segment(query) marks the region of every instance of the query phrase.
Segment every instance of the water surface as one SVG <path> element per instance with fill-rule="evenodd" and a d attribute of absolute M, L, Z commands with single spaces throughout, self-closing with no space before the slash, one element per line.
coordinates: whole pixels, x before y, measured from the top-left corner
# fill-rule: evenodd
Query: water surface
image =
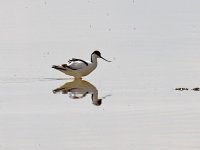
<path fill-rule="evenodd" d="M 188 2 L 179 0 L 162 2 L 157 0 L 149 1 L 125 1 L 121 2 L 111 1 L 82 1 L 66 2 L 40 1 L 31 2 L 23 1 L 17 2 L 1 2 L 0 8 L 4 12 L 0 17 L 3 22 L 0 27 L 1 32 L 0 39 L 0 61 L 1 65 L 0 76 L 0 149 L 5 150 L 18 149 L 22 150 L 87 149 L 146 150 L 196 150 L 200 148 L 200 109 L 199 92 L 190 90 L 199 86 L 200 66 L 199 56 L 200 43 L 199 1 L 195 0 Z M 112 60 L 112 64 L 99 59 L 97 69 L 90 75 L 86 77 L 82 81 L 74 83 L 73 79 L 51 68 L 51 65 L 65 63 L 70 59 L 75 57 L 90 60 L 90 54 L 97 49 L 101 51 L 104 58 Z M 175 91 L 179 87 L 187 87 L 189 91 Z"/>

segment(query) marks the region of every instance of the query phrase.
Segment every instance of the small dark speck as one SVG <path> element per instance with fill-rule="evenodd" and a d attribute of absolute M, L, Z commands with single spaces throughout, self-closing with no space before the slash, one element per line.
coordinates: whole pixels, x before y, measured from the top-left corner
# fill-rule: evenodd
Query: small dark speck
<path fill-rule="evenodd" d="M 108 31 L 111 31 L 111 28 L 109 28 Z"/>
<path fill-rule="evenodd" d="M 45 57 L 51 54 L 50 53 L 48 50 L 47 52 L 45 52 L 43 53 L 43 57 Z"/>

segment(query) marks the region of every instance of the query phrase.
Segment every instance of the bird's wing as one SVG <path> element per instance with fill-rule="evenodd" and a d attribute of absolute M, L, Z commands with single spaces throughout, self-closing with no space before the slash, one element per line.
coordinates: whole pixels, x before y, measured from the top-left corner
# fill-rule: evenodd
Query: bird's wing
<path fill-rule="evenodd" d="M 88 66 L 88 62 L 85 61 L 81 59 L 73 58 L 68 61 L 69 63 L 69 65 L 66 65 L 66 64 L 62 67 L 73 69 L 71 70 L 76 70 L 81 69 L 87 66 Z"/>
<path fill-rule="evenodd" d="M 85 61 L 81 59 L 73 58 L 68 61 L 70 63 L 75 62 L 79 63 L 77 62 L 81 62 L 88 66 L 88 62 Z"/>
<path fill-rule="evenodd" d="M 84 68 L 88 66 L 88 64 L 86 65 L 87 64 L 81 61 L 74 61 L 72 62 L 66 67 L 72 69 L 72 70 L 76 70 Z"/>

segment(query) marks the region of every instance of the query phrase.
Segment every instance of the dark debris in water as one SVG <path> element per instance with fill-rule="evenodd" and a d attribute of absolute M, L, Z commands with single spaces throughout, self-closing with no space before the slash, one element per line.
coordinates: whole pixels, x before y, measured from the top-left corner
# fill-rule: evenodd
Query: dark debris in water
<path fill-rule="evenodd" d="M 180 91 L 185 91 L 190 89 L 188 88 L 175 88 L 175 90 Z M 196 88 L 192 88 L 191 90 L 196 91 L 200 91 L 200 88 L 198 87 L 194 87 Z"/>
<path fill-rule="evenodd" d="M 175 90 L 183 91 L 186 90 L 190 90 L 187 88 L 175 88 Z"/>
<path fill-rule="evenodd" d="M 200 88 L 198 87 L 192 89 L 190 90 L 196 91 L 200 91 Z"/>

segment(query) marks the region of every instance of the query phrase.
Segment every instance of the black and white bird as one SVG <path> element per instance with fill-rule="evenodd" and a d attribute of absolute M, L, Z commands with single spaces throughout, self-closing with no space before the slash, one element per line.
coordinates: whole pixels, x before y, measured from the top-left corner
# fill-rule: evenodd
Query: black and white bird
<path fill-rule="evenodd" d="M 102 57 L 100 52 L 96 50 L 97 51 L 94 51 L 91 55 L 91 62 L 80 59 L 73 58 L 67 62 L 69 62 L 69 64 L 55 65 L 54 65 L 51 67 L 62 72 L 66 74 L 67 75 L 72 76 L 76 78 L 80 78 L 84 76 L 86 76 L 92 72 L 97 66 L 97 58 L 101 58 L 106 61 L 108 62 L 112 62 Z"/>

